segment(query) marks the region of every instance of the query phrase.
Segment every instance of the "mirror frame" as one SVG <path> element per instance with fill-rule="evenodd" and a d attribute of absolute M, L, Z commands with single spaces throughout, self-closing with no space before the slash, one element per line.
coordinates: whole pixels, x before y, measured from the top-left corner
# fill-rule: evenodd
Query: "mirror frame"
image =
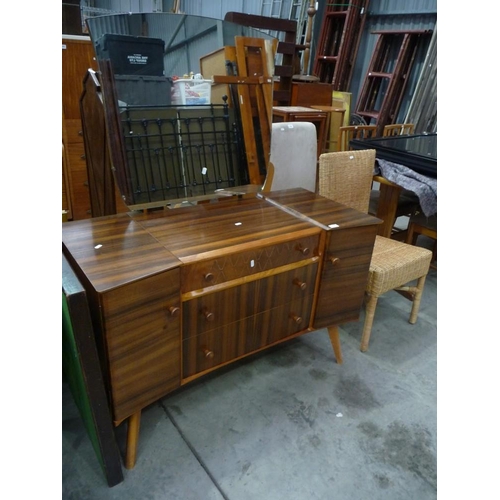
<path fill-rule="evenodd" d="M 134 210 L 178 205 L 187 201 L 193 203 L 244 191 L 246 185 L 261 186 L 266 176 L 270 151 L 273 97 L 274 62 L 278 40 L 256 29 L 225 21 L 198 16 L 164 13 L 118 14 L 87 19 L 87 25 L 96 53 L 99 69 L 98 73 L 90 71 L 85 79 L 81 105 L 86 148 L 103 141 L 95 141 L 96 135 L 105 133 L 109 159 L 115 182 L 127 207 Z M 161 186 L 166 195 L 158 196 L 157 182 L 148 180 L 148 190 L 158 197 L 154 199 L 138 197 L 138 182 L 131 174 L 131 162 L 137 163 L 137 147 L 132 154 L 122 116 L 131 113 L 136 116 L 135 125 L 163 120 L 166 115 L 175 113 L 178 123 L 214 123 L 219 120 L 226 138 L 219 157 L 214 159 L 212 152 L 220 147 L 215 141 L 211 145 L 203 144 L 204 152 L 210 151 L 212 156 L 207 155 L 192 163 L 190 179 L 185 171 L 190 151 L 200 151 L 202 146 L 195 143 L 188 152 L 184 135 L 174 147 L 178 156 L 183 156 L 182 165 L 177 164 L 173 169 L 183 169 L 182 194 L 170 183 Z M 117 70 L 110 52 L 98 46 L 106 35 L 118 37 L 125 34 L 137 38 L 164 39 L 163 55 L 170 58 L 191 43 L 195 46 L 211 31 L 217 40 L 226 43 L 232 39 L 235 44 L 207 52 L 206 56 L 219 55 L 218 66 L 211 74 L 196 78 L 186 72 L 182 75 L 143 75 L 144 64 L 126 71 L 129 75 L 124 78 Z M 170 78 L 171 91 L 181 85 L 191 86 L 209 81 L 211 91 L 218 86 L 227 90 L 222 103 L 196 104 L 195 105 L 166 103 L 129 104 L 124 102 L 117 81 L 124 80 L 132 88 L 138 81 L 142 85 L 158 84 L 163 89 L 168 88 Z M 214 166 L 223 157 L 228 157 L 227 148 L 230 141 L 243 147 L 243 153 L 233 150 L 229 156 L 239 169 L 245 161 L 246 175 L 240 171 L 238 175 L 216 176 Z M 182 41 L 178 39 L 180 28 L 187 23 L 200 23 L 205 28 L 196 30 L 193 40 Z M 136 129 L 126 131 L 136 140 L 157 138 L 155 144 L 148 151 L 156 150 L 154 160 L 158 164 L 158 134 L 138 133 Z M 177 26 L 175 32 L 161 33 L 161 26 L 167 19 L 169 24 Z M 99 180 L 105 177 L 98 164 L 88 167 Z M 146 177 L 146 167 L 150 159 L 141 165 L 138 171 Z M 202 143 L 205 132 L 200 125 L 197 138 Z M 102 191 L 103 186 L 89 181 L 90 186 Z M 150 30 L 163 36 L 144 37 Z M 134 90 L 128 94 L 134 98 L 137 94 Z M 149 57 L 136 59 L 143 63 Z M 150 99 L 151 92 L 142 92 Z M 166 163 L 162 167 L 166 172 L 169 167 Z M 104 115 L 98 120 L 93 119 L 99 114 Z M 207 50 L 208 44 L 202 44 L 203 50 Z"/>

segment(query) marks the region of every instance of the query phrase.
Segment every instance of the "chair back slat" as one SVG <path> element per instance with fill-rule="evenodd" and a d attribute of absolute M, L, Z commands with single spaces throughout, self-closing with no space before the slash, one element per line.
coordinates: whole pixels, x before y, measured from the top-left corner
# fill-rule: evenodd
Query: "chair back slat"
<path fill-rule="evenodd" d="M 405 124 L 394 124 L 386 125 L 383 130 L 383 136 L 386 137 L 390 136 L 409 135 L 413 135 L 415 127 L 413 123 L 407 123 Z"/>
<path fill-rule="evenodd" d="M 361 139 L 373 137 L 376 135 L 376 125 L 356 125 L 354 126 L 345 126 L 339 128 L 338 147 L 338 151 L 347 151 L 351 150 L 350 143 L 351 139 Z"/>

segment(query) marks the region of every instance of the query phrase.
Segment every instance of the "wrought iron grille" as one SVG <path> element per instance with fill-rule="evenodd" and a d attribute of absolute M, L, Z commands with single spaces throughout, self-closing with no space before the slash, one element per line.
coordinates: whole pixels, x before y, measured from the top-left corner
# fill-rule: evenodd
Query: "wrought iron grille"
<path fill-rule="evenodd" d="M 133 204 L 138 204 L 203 195 L 210 193 L 217 189 L 232 187 L 248 183 L 248 171 L 239 130 L 233 111 L 227 104 L 197 106 L 127 106 L 120 109 L 120 118 L 128 169 L 127 182 L 133 198 Z"/>

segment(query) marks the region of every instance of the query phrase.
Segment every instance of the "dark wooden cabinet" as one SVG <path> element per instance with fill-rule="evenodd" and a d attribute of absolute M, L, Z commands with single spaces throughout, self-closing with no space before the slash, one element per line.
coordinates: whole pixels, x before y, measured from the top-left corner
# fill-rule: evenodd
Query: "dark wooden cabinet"
<path fill-rule="evenodd" d="M 63 153 L 66 169 L 63 173 L 66 177 L 68 189 L 63 195 L 63 210 L 68 210 L 68 218 L 74 220 L 82 219 L 91 217 L 91 211 L 83 135 L 79 101 L 83 88 L 82 82 L 89 68 L 97 69 L 97 63 L 94 59 L 94 49 L 89 37 L 83 36 L 69 36 L 62 36 L 62 108 L 63 116 L 62 131 Z"/>
<path fill-rule="evenodd" d="M 209 372 L 243 357 L 318 328 L 328 327 L 337 360 L 341 357 L 337 324 L 358 320 L 366 283 L 371 255 L 379 220 L 302 189 L 243 195 L 190 207 L 146 213 L 132 212 L 63 224 L 63 252 L 86 289 L 110 394 L 113 418 L 116 425 L 128 417 L 137 422 L 143 408 L 177 388 Z M 138 425 L 129 426 L 128 467 L 134 466 Z"/>

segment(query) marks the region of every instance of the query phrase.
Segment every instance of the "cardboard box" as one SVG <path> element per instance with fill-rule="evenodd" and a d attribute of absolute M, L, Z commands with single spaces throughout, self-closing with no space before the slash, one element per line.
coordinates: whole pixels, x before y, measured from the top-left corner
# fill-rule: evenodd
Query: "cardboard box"
<path fill-rule="evenodd" d="M 200 71 L 204 78 L 213 79 L 213 75 L 226 75 L 225 56 L 225 47 L 221 48 L 204 56 L 200 57 Z M 222 96 L 227 95 L 229 100 L 229 87 L 225 84 L 213 84 L 211 89 L 212 101 L 213 104 L 223 104 L 224 102 Z"/>

